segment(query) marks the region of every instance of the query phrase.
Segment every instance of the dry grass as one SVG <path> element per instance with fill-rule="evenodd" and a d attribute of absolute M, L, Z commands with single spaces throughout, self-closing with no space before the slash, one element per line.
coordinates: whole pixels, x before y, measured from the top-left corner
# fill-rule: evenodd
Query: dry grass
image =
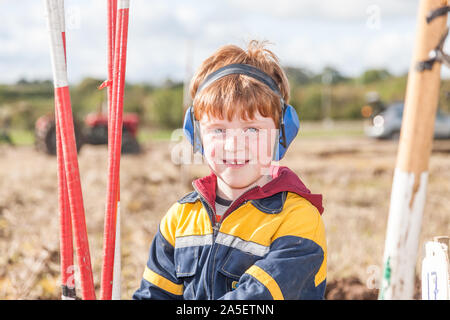
<path fill-rule="evenodd" d="M 381 266 L 392 179 L 396 155 L 396 143 L 375 141 L 357 137 L 344 137 L 332 138 L 314 137 L 298 138 L 282 164 L 291 167 L 302 179 L 313 193 L 323 193 L 325 212 L 323 216 L 326 226 L 328 241 L 328 280 L 354 275 L 367 285 L 374 271 Z M 59 283 L 59 241 L 57 199 L 56 158 L 37 153 L 30 147 L 0 147 L 0 299 L 58 299 L 60 294 Z M 129 299 L 139 284 L 147 257 L 149 246 L 159 222 L 169 206 L 190 189 L 190 183 L 181 183 L 181 169 L 170 161 L 170 145 L 163 141 L 147 144 L 144 153 L 138 156 L 123 156 L 121 166 L 122 264 L 122 299 Z M 98 296 L 99 290 L 102 250 L 103 224 L 106 196 L 106 182 L 107 160 L 106 147 L 84 146 L 79 158 L 79 162 L 94 275 Z M 431 159 L 427 201 L 424 214 L 419 254 L 421 259 L 423 242 L 435 235 L 449 234 L 449 227 L 450 151 L 450 141 L 438 141 Z M 207 167 L 196 165 L 187 170 L 191 179 L 208 173 Z"/>

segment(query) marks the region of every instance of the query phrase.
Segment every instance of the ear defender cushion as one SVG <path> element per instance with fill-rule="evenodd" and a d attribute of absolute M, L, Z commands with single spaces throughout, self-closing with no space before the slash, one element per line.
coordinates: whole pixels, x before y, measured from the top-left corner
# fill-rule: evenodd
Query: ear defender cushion
<path fill-rule="evenodd" d="M 193 106 L 190 106 L 186 112 L 184 119 L 183 130 L 184 134 L 190 143 L 193 147 L 193 151 L 194 153 L 198 151 L 203 155 L 203 148 L 200 133 L 200 129 L 199 122 L 195 121 L 194 117 Z"/>
<path fill-rule="evenodd" d="M 285 108 L 282 120 L 282 124 L 280 124 L 279 139 L 277 148 L 275 148 L 273 159 L 277 161 L 281 160 L 284 156 L 289 146 L 292 142 L 298 133 L 300 125 L 298 116 L 296 112 L 295 108 L 289 105 L 285 105 Z M 280 126 L 284 126 L 284 135 L 282 131 L 283 128 Z"/>
<path fill-rule="evenodd" d="M 194 127 L 192 119 L 191 120 L 192 114 L 192 106 L 190 106 L 187 110 L 185 114 L 183 126 L 183 130 L 184 134 L 192 146 L 194 143 Z"/>

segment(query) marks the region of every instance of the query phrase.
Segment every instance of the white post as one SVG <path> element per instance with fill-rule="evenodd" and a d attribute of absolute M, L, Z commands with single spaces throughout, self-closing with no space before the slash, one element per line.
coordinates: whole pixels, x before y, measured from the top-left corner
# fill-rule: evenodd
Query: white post
<path fill-rule="evenodd" d="M 439 94 L 440 80 L 440 63 L 435 63 L 431 70 L 418 71 L 416 67 L 418 62 L 429 59 L 429 54 L 437 45 L 446 28 L 447 14 L 437 18 L 427 25 L 426 16 L 430 11 L 446 5 L 447 1 L 437 0 L 421 0 L 418 13 L 416 41 L 411 66 L 409 71 L 403 119 L 399 143 L 398 155 L 392 188 L 388 223 L 383 261 L 384 269 L 379 299 L 412 299 L 414 292 L 415 270 L 421 225 L 426 196 L 426 189 L 428 177 L 428 164 L 432 146 L 435 118 Z"/>

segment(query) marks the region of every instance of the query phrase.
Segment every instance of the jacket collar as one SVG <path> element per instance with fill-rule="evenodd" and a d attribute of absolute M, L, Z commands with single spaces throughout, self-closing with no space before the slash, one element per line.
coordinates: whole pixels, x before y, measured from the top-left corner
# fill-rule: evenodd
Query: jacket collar
<path fill-rule="evenodd" d="M 267 213 L 279 213 L 283 208 L 287 192 L 293 192 L 311 202 L 318 210 L 322 214 L 324 210 L 322 204 L 322 194 L 312 194 L 294 172 L 287 167 L 283 166 L 271 166 L 272 180 L 263 186 L 257 186 L 247 191 L 234 201 L 227 212 L 231 212 L 246 201 L 250 201 L 260 210 Z M 178 201 L 181 203 L 198 201 L 200 195 L 215 211 L 215 205 L 217 177 L 213 172 L 210 175 L 194 180 L 192 184 L 195 190 Z"/>

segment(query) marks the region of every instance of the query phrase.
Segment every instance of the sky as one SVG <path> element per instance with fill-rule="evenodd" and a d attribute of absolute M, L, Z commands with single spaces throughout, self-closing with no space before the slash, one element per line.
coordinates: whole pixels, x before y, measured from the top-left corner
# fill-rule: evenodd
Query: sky
<path fill-rule="evenodd" d="M 222 45 L 233 44 L 243 47 L 252 39 L 270 41 L 268 48 L 278 56 L 283 66 L 302 67 L 317 73 L 328 65 L 348 76 L 357 76 L 369 68 L 384 68 L 397 75 L 406 73 L 409 68 L 414 42 L 418 0 L 280 0 L 275 1 L 261 0 L 130 0 L 130 9 L 126 80 L 132 83 L 144 82 L 159 83 L 169 78 L 175 81 L 182 81 L 191 76 L 203 61 Z M 0 83 L 12 83 L 22 78 L 29 80 L 52 79 L 49 45 L 44 2 L 40 0 L 0 0 Z M 105 78 L 107 73 L 106 0 L 65 0 L 68 71 L 69 82 L 76 83 L 85 77 Z"/>

